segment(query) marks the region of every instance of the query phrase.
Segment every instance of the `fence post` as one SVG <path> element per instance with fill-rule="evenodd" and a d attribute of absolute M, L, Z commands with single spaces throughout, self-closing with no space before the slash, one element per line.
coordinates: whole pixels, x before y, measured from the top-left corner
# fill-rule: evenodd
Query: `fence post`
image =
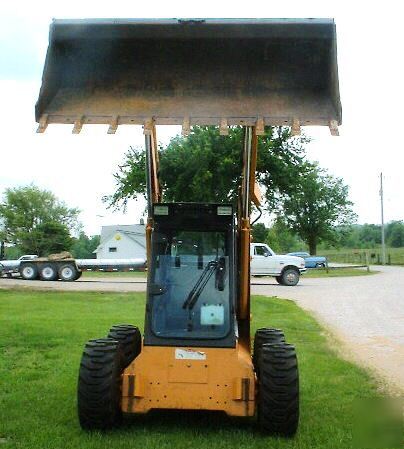
<path fill-rule="evenodd" d="M 388 257 L 388 265 L 391 265 L 391 255 L 389 252 Z"/>
<path fill-rule="evenodd" d="M 380 255 L 378 252 L 377 257 L 377 264 L 380 265 Z"/>
<path fill-rule="evenodd" d="M 367 272 L 370 272 L 369 260 L 369 256 L 367 251 L 365 254 L 365 258 L 366 262 Z"/>
<path fill-rule="evenodd" d="M 328 274 L 329 273 L 328 258 L 326 258 L 326 264 L 325 262 L 326 268 L 326 273 Z"/>

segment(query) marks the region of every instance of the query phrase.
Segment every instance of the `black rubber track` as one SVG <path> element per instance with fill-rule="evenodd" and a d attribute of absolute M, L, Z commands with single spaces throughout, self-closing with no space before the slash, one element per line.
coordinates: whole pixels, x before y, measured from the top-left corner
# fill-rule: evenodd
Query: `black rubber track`
<path fill-rule="evenodd" d="M 122 416 L 121 409 L 121 375 L 123 368 L 123 354 L 118 341 L 108 338 L 91 340 L 85 345 L 80 366 L 78 385 L 78 409 L 79 421 L 82 428 L 86 430 L 104 430 L 112 428 L 118 425 L 121 421 Z"/>
<path fill-rule="evenodd" d="M 274 328 L 259 328 L 256 332 L 254 337 L 253 354 L 253 363 L 257 374 L 259 370 L 259 351 L 263 344 L 270 343 L 276 343 L 285 342 L 285 336 L 282 330 Z"/>
<path fill-rule="evenodd" d="M 141 350 L 141 333 L 137 327 L 129 324 L 121 324 L 119 325 L 115 325 L 111 328 L 109 332 L 108 337 L 116 340 L 120 342 L 123 353 L 123 367 L 126 368 L 137 356 Z"/>
<path fill-rule="evenodd" d="M 299 417 L 299 381 L 297 359 L 294 346 L 286 343 L 280 343 L 278 344 L 265 344 L 261 347 L 260 366 L 260 372 L 258 402 L 258 420 L 260 428 L 265 433 L 287 437 L 292 437 L 297 432 Z"/>

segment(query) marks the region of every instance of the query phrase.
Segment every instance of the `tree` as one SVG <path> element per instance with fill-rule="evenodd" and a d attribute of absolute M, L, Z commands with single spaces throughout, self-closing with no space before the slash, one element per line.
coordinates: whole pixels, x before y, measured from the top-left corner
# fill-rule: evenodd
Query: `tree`
<path fill-rule="evenodd" d="M 220 136 L 218 129 L 214 127 L 203 127 L 195 126 L 188 137 L 174 137 L 165 149 L 160 148 L 159 155 L 160 163 L 159 178 L 164 190 L 164 200 L 171 202 L 185 201 L 196 202 L 200 201 L 215 202 L 236 202 L 240 183 L 242 160 L 243 131 L 241 127 L 229 128 L 229 136 Z M 274 205 L 280 194 L 293 188 L 300 166 L 304 158 L 304 143 L 308 141 L 306 137 L 298 138 L 290 138 L 289 128 L 266 127 L 266 134 L 260 137 L 258 148 L 257 175 L 258 182 L 264 187 L 266 199 L 269 205 Z M 145 173 L 145 154 L 143 149 L 131 148 L 126 154 L 123 162 L 114 176 L 117 188 L 114 194 L 103 199 L 114 207 L 126 207 L 127 201 L 145 195 L 146 186 Z"/>
<path fill-rule="evenodd" d="M 262 223 L 257 223 L 252 226 L 252 238 L 253 242 L 260 243 L 266 242 L 268 234 L 268 230 L 264 224 Z"/>
<path fill-rule="evenodd" d="M 285 195 L 278 210 L 279 216 L 287 225 L 307 243 L 311 254 L 316 254 L 318 243 L 322 241 L 335 241 L 337 237 L 335 229 L 338 226 L 348 226 L 356 220 L 356 215 L 352 209 L 353 204 L 348 198 L 348 186 L 344 185 L 343 180 L 330 175 L 316 164 L 306 162 L 299 175 L 297 187 L 292 193 Z"/>
<path fill-rule="evenodd" d="M 89 238 L 84 232 L 80 232 L 79 237 L 74 240 L 71 250 L 72 253 L 75 258 L 84 259 L 88 259 L 95 258 L 94 253 L 100 243 L 100 236 L 96 235 Z"/>
<path fill-rule="evenodd" d="M 359 237 L 360 247 L 367 248 L 375 248 L 377 244 L 381 244 L 381 226 L 374 224 L 368 224 L 366 223 L 360 227 L 359 232 Z"/>
<path fill-rule="evenodd" d="M 389 246 L 395 248 L 404 247 L 404 222 L 400 220 L 398 221 L 392 221 L 387 225 L 386 230 L 386 240 Z"/>
<path fill-rule="evenodd" d="M 0 217 L 3 223 L 0 238 L 9 243 L 21 246 L 25 251 L 23 252 L 36 253 L 38 246 L 34 242 L 35 238 L 42 239 L 49 238 L 49 243 L 41 243 L 41 247 L 45 252 L 50 248 L 59 248 L 61 241 L 67 243 L 66 232 L 78 228 L 78 223 L 77 218 L 79 210 L 75 208 L 69 208 L 61 201 L 56 198 L 54 194 L 46 190 L 41 190 L 37 187 L 33 185 L 23 187 L 6 189 L 4 193 L 3 203 L 0 203 Z"/>
<path fill-rule="evenodd" d="M 281 253 L 286 253 L 294 251 L 301 250 L 305 246 L 301 239 L 291 230 L 283 220 L 277 218 L 272 225 L 268 231 L 267 239 L 266 241 L 271 248 L 276 252 Z"/>
<path fill-rule="evenodd" d="M 44 222 L 35 227 L 32 232 L 26 235 L 19 245 L 23 253 L 37 254 L 41 256 L 46 256 L 53 253 L 58 253 L 62 251 L 69 251 L 73 242 L 68 229 L 66 225 L 55 222 Z"/>

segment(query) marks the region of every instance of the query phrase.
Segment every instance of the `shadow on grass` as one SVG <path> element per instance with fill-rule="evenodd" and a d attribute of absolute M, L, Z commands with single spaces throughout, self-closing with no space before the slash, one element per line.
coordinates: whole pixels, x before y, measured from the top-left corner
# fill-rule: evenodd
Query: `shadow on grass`
<path fill-rule="evenodd" d="M 152 410 L 146 414 L 125 414 L 122 426 L 119 428 L 131 431 L 140 427 L 147 427 L 149 431 L 161 431 L 174 434 L 185 429 L 188 429 L 195 433 L 217 433 L 217 431 L 226 431 L 233 432 L 236 430 L 242 431 L 257 432 L 258 428 L 255 418 L 230 417 L 223 412 L 215 411 L 176 410 L 166 409 L 160 410 Z"/>

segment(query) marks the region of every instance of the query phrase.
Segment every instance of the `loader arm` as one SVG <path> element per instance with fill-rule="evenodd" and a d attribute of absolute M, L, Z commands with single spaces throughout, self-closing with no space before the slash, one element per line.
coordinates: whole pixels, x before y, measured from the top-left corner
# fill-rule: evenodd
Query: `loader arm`
<path fill-rule="evenodd" d="M 330 19 L 87 19 L 83 20 L 54 20 L 50 28 L 49 43 L 35 115 L 39 134 L 55 123 L 70 124 L 74 135 L 90 124 L 106 124 L 108 134 L 115 134 L 121 125 L 142 125 L 145 138 L 147 202 L 148 217 L 146 229 L 148 268 L 146 315 L 143 339 L 138 328 L 127 324 L 112 327 L 106 339 L 90 340 L 85 349 L 79 375 L 78 404 L 80 424 L 84 429 L 105 429 L 117 424 L 122 413 L 146 413 L 153 409 L 214 410 L 233 416 L 253 417 L 258 409 L 260 429 L 267 433 L 288 436 L 296 434 L 299 416 L 297 359 L 294 347 L 286 343 L 282 330 L 269 328 L 259 329 L 254 338 L 254 354 L 252 358 L 250 340 L 250 275 L 251 205 L 260 205 L 261 195 L 255 177 L 257 161 L 258 136 L 265 134 L 265 126 L 290 126 L 292 135 L 300 134 L 302 126 L 328 126 L 332 135 L 337 135 L 341 119 L 337 64 L 335 23 Z M 221 135 L 227 135 L 231 126 L 243 126 L 242 177 L 237 209 L 232 204 L 216 203 L 164 203 L 158 176 L 159 155 L 157 146 L 156 125 L 180 125 L 184 136 L 189 135 L 192 125 L 217 126 Z M 99 374 L 92 369 L 93 364 L 102 367 Z"/>

